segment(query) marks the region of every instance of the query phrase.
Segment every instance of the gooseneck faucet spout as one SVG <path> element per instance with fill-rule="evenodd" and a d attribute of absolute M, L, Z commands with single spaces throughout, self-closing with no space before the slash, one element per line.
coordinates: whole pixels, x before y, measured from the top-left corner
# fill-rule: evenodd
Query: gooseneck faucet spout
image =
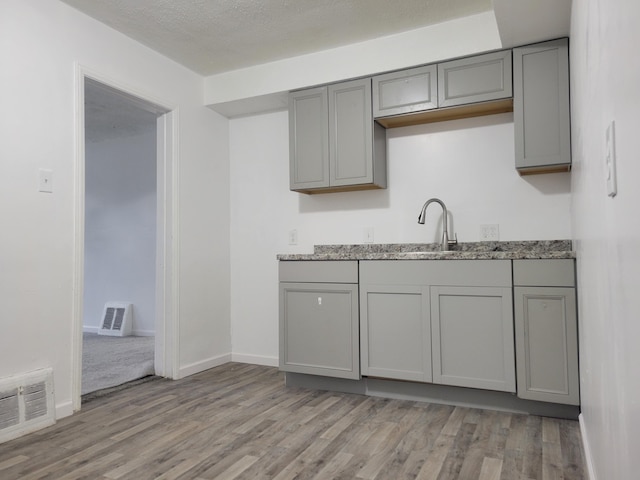
<path fill-rule="evenodd" d="M 437 198 L 432 198 L 427 200 L 423 206 L 418 218 L 418 224 L 425 224 L 426 213 L 427 207 L 433 202 L 437 203 L 442 207 L 443 211 L 443 235 L 441 245 L 441 251 L 448 251 L 451 246 L 457 244 L 457 239 L 453 240 L 449 240 L 448 227 L 447 229 L 448 219 L 448 214 L 447 209 L 444 202 Z"/>

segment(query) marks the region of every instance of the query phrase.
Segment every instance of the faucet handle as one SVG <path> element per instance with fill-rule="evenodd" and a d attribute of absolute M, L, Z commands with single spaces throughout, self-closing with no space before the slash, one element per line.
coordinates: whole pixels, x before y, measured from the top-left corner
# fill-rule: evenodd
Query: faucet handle
<path fill-rule="evenodd" d="M 448 245 L 449 247 L 457 245 L 458 242 L 457 237 L 457 233 L 454 234 L 454 239 L 452 240 L 448 240 Z"/>

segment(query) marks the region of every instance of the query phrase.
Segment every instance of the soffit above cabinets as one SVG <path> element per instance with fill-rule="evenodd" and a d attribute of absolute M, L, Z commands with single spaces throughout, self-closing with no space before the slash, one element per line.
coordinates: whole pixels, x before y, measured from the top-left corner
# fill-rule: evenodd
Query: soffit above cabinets
<path fill-rule="evenodd" d="M 386 0 L 333 0 L 321 2 L 314 0 L 219 0 L 213 1 L 167 0 L 62 0 L 67 4 L 174 60 L 199 74 L 207 76 L 365 41 L 492 10 L 491 0 L 404 0 L 400 3 Z"/>

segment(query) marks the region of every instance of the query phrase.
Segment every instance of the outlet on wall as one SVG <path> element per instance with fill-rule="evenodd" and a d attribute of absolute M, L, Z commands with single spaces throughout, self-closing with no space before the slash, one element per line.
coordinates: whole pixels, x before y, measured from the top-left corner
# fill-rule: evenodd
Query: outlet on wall
<path fill-rule="evenodd" d="M 373 243 L 374 241 L 374 227 L 365 227 L 363 231 L 363 239 L 364 243 Z"/>
<path fill-rule="evenodd" d="M 298 233 L 296 229 L 293 229 L 289 231 L 288 240 L 289 245 L 297 245 L 298 243 Z"/>
<path fill-rule="evenodd" d="M 499 241 L 499 224 L 488 224 L 486 225 L 480 225 L 480 241 Z"/>

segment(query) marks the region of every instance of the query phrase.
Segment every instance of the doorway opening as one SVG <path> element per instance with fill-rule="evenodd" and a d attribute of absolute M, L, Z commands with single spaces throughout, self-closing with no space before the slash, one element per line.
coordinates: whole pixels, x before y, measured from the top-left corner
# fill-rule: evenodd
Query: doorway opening
<path fill-rule="evenodd" d="M 174 182 L 176 133 L 175 110 L 88 73 L 79 68 L 78 76 L 78 104 L 76 110 L 78 120 L 77 185 L 75 297 L 74 323 L 77 334 L 74 352 L 74 410 L 79 410 L 82 395 L 150 375 L 174 378 L 177 364 L 174 273 L 178 257 L 174 248 L 177 186 Z M 125 329 L 105 329 L 114 305 L 128 304 L 131 313 Z"/>

